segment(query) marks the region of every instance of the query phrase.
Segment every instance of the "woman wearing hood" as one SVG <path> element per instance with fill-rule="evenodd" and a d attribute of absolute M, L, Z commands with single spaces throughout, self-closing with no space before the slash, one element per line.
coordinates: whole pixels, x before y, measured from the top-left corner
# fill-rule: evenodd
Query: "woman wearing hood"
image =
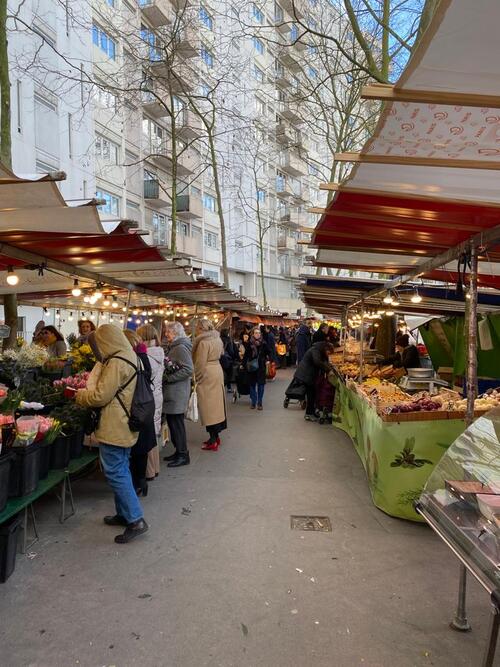
<path fill-rule="evenodd" d="M 205 426 L 210 438 L 203 443 L 202 450 L 217 451 L 220 444 L 220 432 L 227 428 L 225 396 L 223 371 L 220 362 L 220 358 L 223 353 L 223 344 L 219 333 L 209 320 L 199 319 L 196 325 L 196 336 L 193 346 L 193 358 L 198 402 L 201 424 Z"/>
<path fill-rule="evenodd" d="M 272 354 L 267 342 L 263 338 L 261 329 L 257 326 L 252 331 L 250 338 L 245 347 L 245 354 L 243 358 L 243 364 L 247 372 L 248 383 L 250 389 L 251 409 L 263 410 L 263 399 L 266 380 L 266 362 L 272 358 Z"/>
<path fill-rule="evenodd" d="M 165 456 L 164 460 L 168 462 L 168 467 L 177 467 L 189 465 L 190 461 L 184 420 L 191 391 L 191 382 L 193 374 L 192 349 L 191 340 L 187 337 L 183 325 L 178 322 L 166 322 L 164 332 L 165 341 L 168 347 L 168 360 L 163 375 L 163 412 L 167 422 L 171 440 L 175 450 L 173 454 Z"/>
<path fill-rule="evenodd" d="M 138 437 L 137 433 L 130 431 L 127 414 L 117 398 L 118 391 L 125 407 L 130 411 L 136 383 L 137 357 L 124 334 L 118 327 L 112 324 L 103 324 L 95 332 L 95 342 L 102 358 L 102 370 L 93 388 L 80 390 L 76 393 L 76 402 L 83 407 L 101 408 L 101 416 L 95 434 L 100 444 L 100 459 L 105 476 L 114 493 L 116 515 L 103 517 L 107 525 L 125 527 L 125 531 L 114 538 L 116 543 L 126 543 L 147 531 L 148 526 L 143 517 L 143 512 L 133 485 L 129 466 L 130 452 Z"/>
<path fill-rule="evenodd" d="M 146 347 L 146 352 L 149 359 L 152 373 L 151 377 L 155 406 L 154 424 L 155 428 L 156 446 L 148 452 L 148 460 L 146 472 L 146 480 L 151 481 L 160 473 L 160 460 L 159 447 L 162 443 L 161 432 L 161 420 L 163 400 L 163 395 L 162 384 L 165 355 L 164 351 L 160 345 L 159 335 L 155 327 L 150 324 L 145 324 L 137 329 L 137 333 Z"/>

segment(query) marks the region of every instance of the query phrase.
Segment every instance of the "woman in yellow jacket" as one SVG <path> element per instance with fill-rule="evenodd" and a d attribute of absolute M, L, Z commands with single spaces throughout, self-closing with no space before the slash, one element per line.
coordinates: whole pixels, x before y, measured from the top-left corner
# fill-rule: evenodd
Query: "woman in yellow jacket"
<path fill-rule="evenodd" d="M 96 437 L 100 444 L 100 458 L 106 478 L 114 493 L 116 515 L 103 517 L 107 525 L 126 527 L 124 533 L 115 537 L 116 543 L 126 543 L 147 531 L 149 527 L 144 520 L 142 509 L 133 485 L 129 465 L 130 452 L 138 437 L 138 433 L 130 431 L 127 414 L 117 398 L 118 392 L 125 407 L 130 411 L 136 384 L 137 357 L 122 331 L 114 324 L 104 324 L 95 331 L 95 341 L 102 358 L 102 368 L 94 388 L 79 390 L 76 395 L 76 402 L 84 407 L 101 408 L 100 420 L 95 432 Z"/>

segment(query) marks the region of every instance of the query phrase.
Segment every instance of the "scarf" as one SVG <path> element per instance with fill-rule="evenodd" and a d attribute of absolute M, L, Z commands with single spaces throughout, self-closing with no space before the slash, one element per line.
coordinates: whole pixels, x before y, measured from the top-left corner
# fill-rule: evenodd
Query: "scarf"
<path fill-rule="evenodd" d="M 254 358 L 258 357 L 259 353 L 259 348 L 261 347 L 262 343 L 262 339 L 257 339 L 253 336 L 251 336 L 249 340 L 250 350 L 251 348 L 252 354 L 252 358 Z"/>

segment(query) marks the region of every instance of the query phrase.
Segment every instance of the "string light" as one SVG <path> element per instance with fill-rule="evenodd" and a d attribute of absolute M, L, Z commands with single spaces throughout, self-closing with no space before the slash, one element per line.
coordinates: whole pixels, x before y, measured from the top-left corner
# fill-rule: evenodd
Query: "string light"
<path fill-rule="evenodd" d="M 112 304 L 111 303 L 108 297 L 106 297 L 103 302 L 103 306 L 108 307 Z"/>
<path fill-rule="evenodd" d="M 112 299 L 112 303 L 111 305 L 113 309 L 119 308 L 117 307 L 119 306 L 116 295 L 113 295 Z"/>
<path fill-rule="evenodd" d="M 13 267 L 9 266 L 7 270 L 7 276 L 6 280 L 9 285 L 12 286 L 16 286 L 19 282 L 19 277 L 14 271 Z"/>
<path fill-rule="evenodd" d="M 57 309 L 55 314 L 55 318 L 58 319 L 60 319 L 61 315 L 60 316 L 60 311 L 61 310 Z"/>
<path fill-rule="evenodd" d="M 128 322 L 132 322 L 132 317 L 129 316 L 127 319 Z"/>
<path fill-rule="evenodd" d="M 74 279 L 74 284 L 71 292 L 74 297 L 78 297 L 80 296 L 82 292 L 80 286 L 79 288 L 79 283 L 78 279 Z"/>
<path fill-rule="evenodd" d="M 139 314 L 139 310 L 137 309 L 135 309 L 132 311 L 133 315 L 137 315 Z"/>
<path fill-rule="evenodd" d="M 422 297 L 418 292 L 418 290 L 415 290 L 415 292 L 412 296 L 411 298 L 411 302 L 416 304 L 421 303 L 422 299 Z"/>
<path fill-rule="evenodd" d="M 139 318 L 135 320 L 135 322 L 137 325 L 141 324 L 141 320 Z"/>
<path fill-rule="evenodd" d="M 84 296 L 83 300 L 85 303 L 89 303 L 90 301 L 90 297 L 86 295 L 87 296 Z"/>
<path fill-rule="evenodd" d="M 69 314 L 68 319 L 68 321 L 73 321 L 73 314 L 72 310 Z"/>
<path fill-rule="evenodd" d="M 90 320 L 94 320 L 95 318 L 95 316 L 93 312 L 91 311 L 89 316 Z"/>
<path fill-rule="evenodd" d="M 389 292 L 383 299 L 383 303 L 388 304 L 388 305 L 393 303 L 393 298 L 391 294 Z"/>

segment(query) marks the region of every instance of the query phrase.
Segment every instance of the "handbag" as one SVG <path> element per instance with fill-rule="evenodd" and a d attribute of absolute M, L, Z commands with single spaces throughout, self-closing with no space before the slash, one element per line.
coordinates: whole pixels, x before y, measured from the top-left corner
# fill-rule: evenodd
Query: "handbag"
<path fill-rule="evenodd" d="M 198 402 L 196 388 L 196 381 L 194 381 L 191 393 L 188 401 L 188 405 L 185 414 L 186 419 L 193 422 L 197 422 L 199 418 L 198 407 Z"/>
<path fill-rule="evenodd" d="M 246 369 L 248 373 L 253 373 L 258 371 L 259 369 L 259 362 L 258 358 L 248 360 L 246 365 Z"/>

